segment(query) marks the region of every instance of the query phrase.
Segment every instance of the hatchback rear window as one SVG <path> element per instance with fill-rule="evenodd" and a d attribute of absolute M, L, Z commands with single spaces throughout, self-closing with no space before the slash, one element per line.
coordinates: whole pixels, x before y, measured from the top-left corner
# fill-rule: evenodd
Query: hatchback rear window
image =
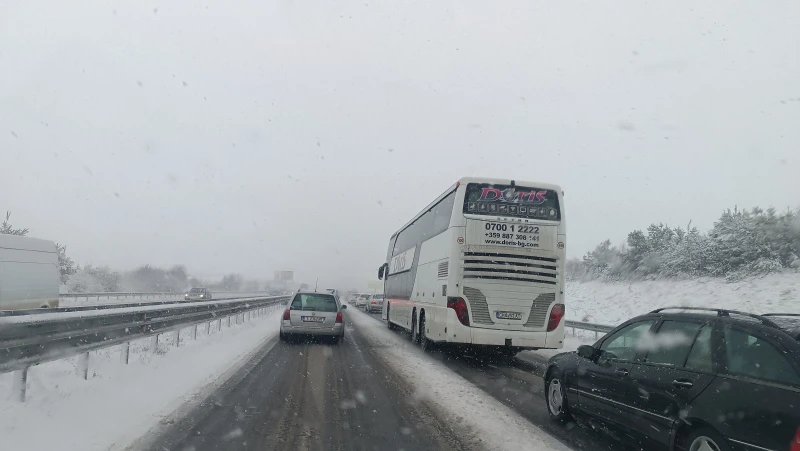
<path fill-rule="evenodd" d="M 725 340 L 727 355 L 728 370 L 731 374 L 795 385 L 800 385 L 800 377 L 787 359 L 783 352 L 765 340 L 738 329 L 726 325 L 725 332 Z"/>
<path fill-rule="evenodd" d="M 384 299 L 384 295 L 374 295 L 373 297 L 374 299 L 378 299 L 380 300 Z"/>
<path fill-rule="evenodd" d="M 330 295 L 320 294 L 299 294 L 295 296 L 290 308 L 292 310 L 314 311 L 325 312 L 335 312 L 339 310 L 334 297 Z"/>
<path fill-rule="evenodd" d="M 770 315 L 766 315 L 769 319 L 769 320 L 774 322 L 778 327 L 798 341 L 800 341 L 800 316 L 782 316 L 778 315 L 774 316 Z"/>

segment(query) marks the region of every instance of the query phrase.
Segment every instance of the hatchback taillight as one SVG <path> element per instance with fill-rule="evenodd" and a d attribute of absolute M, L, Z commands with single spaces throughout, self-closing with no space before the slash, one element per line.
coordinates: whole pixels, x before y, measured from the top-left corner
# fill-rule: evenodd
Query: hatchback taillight
<path fill-rule="evenodd" d="M 339 323 L 343 323 L 343 316 L 342 312 L 337 312 L 336 321 L 334 322 Z"/>
<path fill-rule="evenodd" d="M 288 310 L 285 310 L 283 316 L 283 320 L 290 320 L 290 310 L 286 309 Z"/>
<path fill-rule="evenodd" d="M 564 304 L 555 304 L 552 308 L 549 317 L 547 331 L 552 331 L 556 329 L 559 325 L 561 320 L 565 314 L 565 308 Z"/>
<path fill-rule="evenodd" d="M 463 325 L 468 326 L 470 325 L 469 318 L 468 309 L 466 303 L 464 299 L 460 297 L 447 297 L 447 307 L 454 310 L 459 320 Z"/>

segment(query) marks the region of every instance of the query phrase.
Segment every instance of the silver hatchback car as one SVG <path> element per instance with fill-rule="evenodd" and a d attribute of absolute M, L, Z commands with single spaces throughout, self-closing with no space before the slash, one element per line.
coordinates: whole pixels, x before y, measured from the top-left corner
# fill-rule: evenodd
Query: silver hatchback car
<path fill-rule="evenodd" d="M 340 303 L 338 298 L 330 293 L 308 292 L 299 291 L 294 295 L 283 315 L 280 327 L 280 338 L 285 341 L 291 336 L 303 335 L 329 337 L 336 343 L 344 337 L 344 325 L 342 311 L 348 307 Z"/>

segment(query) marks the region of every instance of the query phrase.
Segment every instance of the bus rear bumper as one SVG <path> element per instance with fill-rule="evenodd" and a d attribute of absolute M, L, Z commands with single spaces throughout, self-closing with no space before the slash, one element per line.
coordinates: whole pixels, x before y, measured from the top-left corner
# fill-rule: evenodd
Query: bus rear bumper
<path fill-rule="evenodd" d="M 453 312 L 452 316 L 448 315 L 448 327 L 447 342 L 491 346 L 505 346 L 528 349 L 563 349 L 564 331 L 564 325 L 563 320 L 556 329 L 550 332 L 542 331 L 528 331 L 496 329 L 462 326 Z"/>
<path fill-rule="evenodd" d="M 547 347 L 547 332 L 528 332 L 501 330 L 475 328 L 471 328 L 468 343 L 477 345 L 506 346 L 531 349 L 532 348 L 543 348 Z"/>

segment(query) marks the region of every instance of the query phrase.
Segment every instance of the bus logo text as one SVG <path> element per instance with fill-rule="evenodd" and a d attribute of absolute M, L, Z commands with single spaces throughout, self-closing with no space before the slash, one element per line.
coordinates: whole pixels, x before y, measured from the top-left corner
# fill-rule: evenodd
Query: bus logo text
<path fill-rule="evenodd" d="M 534 204 L 537 205 L 546 202 L 546 197 L 547 191 L 545 190 L 525 192 L 517 192 L 512 188 L 508 188 L 502 191 L 495 188 L 482 188 L 482 192 L 479 201 L 496 201 L 518 203 Z"/>

